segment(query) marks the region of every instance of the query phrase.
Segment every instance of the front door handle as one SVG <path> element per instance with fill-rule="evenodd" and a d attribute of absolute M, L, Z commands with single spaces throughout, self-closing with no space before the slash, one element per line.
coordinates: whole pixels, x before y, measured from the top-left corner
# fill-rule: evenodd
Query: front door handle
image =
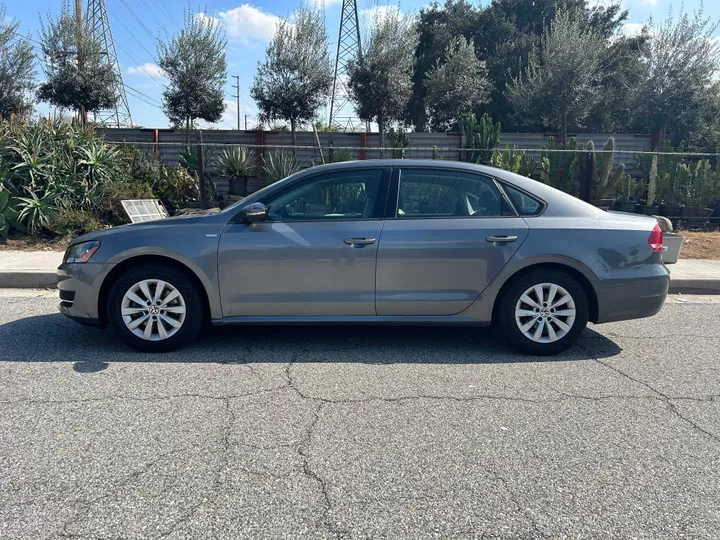
<path fill-rule="evenodd" d="M 369 245 L 375 243 L 376 238 L 367 238 L 361 237 L 363 238 L 345 238 L 344 243 L 351 246 L 358 246 Z"/>
<path fill-rule="evenodd" d="M 490 242 L 496 245 L 509 243 L 517 240 L 518 236 L 500 235 L 495 236 L 487 236 L 486 241 Z"/>

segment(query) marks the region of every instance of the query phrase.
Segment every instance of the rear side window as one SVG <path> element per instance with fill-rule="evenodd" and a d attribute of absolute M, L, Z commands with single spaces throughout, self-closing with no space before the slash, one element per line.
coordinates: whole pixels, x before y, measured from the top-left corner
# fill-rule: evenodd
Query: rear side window
<path fill-rule="evenodd" d="M 464 217 L 494 217 L 515 215 L 491 179 L 482 175 L 448 170 L 418 169 L 403 169 L 401 172 L 398 199 L 397 218 L 441 218 Z"/>
<path fill-rule="evenodd" d="M 507 184 L 503 183 L 502 186 L 518 213 L 522 216 L 526 216 L 535 215 L 541 212 L 543 205 L 541 202 L 511 186 Z"/>

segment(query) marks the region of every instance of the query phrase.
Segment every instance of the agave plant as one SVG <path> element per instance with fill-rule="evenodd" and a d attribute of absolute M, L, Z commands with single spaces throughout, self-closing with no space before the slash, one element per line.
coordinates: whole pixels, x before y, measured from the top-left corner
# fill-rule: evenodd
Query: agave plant
<path fill-rule="evenodd" d="M 270 152 L 263 157 L 263 164 L 260 173 L 260 175 L 267 184 L 270 184 L 287 177 L 303 169 L 300 162 L 292 153 L 281 150 L 280 151 Z"/>
<path fill-rule="evenodd" d="M 43 227 L 47 225 L 56 209 L 56 201 L 57 197 L 54 192 L 49 191 L 40 198 L 33 190 L 27 189 L 30 197 L 18 197 L 19 210 L 18 221 L 24 224 L 29 232 L 33 234 Z"/>
<path fill-rule="evenodd" d="M 19 221 L 19 212 L 14 207 L 9 191 L 0 189 L 0 237 L 3 241 L 7 241 L 8 234 L 11 227 L 22 232 L 26 231 L 24 227 Z"/>

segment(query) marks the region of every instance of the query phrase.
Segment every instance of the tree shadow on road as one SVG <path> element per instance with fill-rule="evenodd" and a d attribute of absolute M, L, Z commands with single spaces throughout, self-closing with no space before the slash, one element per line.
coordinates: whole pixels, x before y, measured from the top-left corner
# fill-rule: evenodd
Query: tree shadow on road
<path fill-rule="evenodd" d="M 357 326 L 232 326 L 209 329 L 193 343 L 177 351 L 160 354 L 139 353 L 130 349 L 118 340 L 111 331 L 82 326 L 58 314 L 49 314 L 15 320 L 0 326 L 0 361 L 21 362 L 72 362 L 76 371 L 86 373 L 101 371 L 112 362 L 191 362 L 195 363 L 322 362 L 389 364 L 400 363 L 433 364 L 478 364 L 576 361 L 615 356 L 621 351 L 617 344 L 592 329 L 587 329 L 576 346 L 559 355 L 551 357 L 528 356 L 514 351 L 491 329 L 474 327 Z"/>

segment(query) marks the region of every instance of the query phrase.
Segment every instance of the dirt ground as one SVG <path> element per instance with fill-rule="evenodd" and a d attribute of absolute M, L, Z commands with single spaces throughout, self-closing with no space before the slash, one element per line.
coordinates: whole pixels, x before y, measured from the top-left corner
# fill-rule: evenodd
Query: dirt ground
<path fill-rule="evenodd" d="M 720 232 L 702 232 L 678 231 L 678 233 L 685 237 L 680 254 L 680 259 L 720 259 Z"/>
<path fill-rule="evenodd" d="M 677 231 L 685 237 L 682 248 L 680 258 L 687 259 L 720 259 L 720 232 L 705 232 Z M 72 238 L 58 238 L 32 237 L 11 234 L 7 244 L 0 244 L 0 250 L 55 251 L 64 251 Z"/>

